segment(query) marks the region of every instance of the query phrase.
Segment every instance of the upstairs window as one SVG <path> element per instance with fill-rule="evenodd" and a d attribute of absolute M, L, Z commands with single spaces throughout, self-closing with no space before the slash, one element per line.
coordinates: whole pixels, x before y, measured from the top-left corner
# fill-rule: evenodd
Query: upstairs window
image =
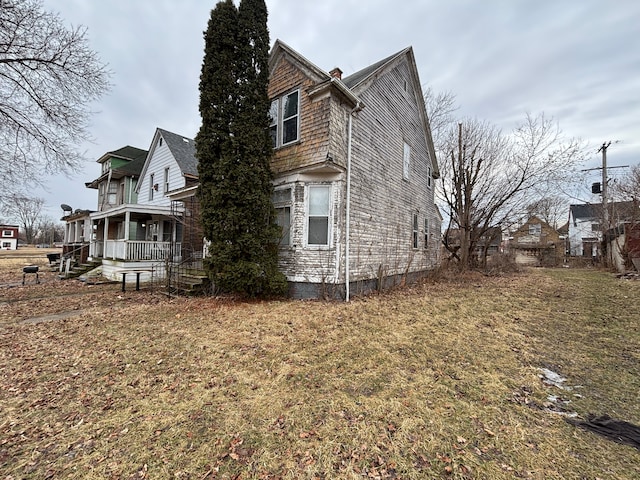
<path fill-rule="evenodd" d="M 13 237 L 13 230 L 3 230 L 2 232 L 2 236 L 5 237 Z"/>
<path fill-rule="evenodd" d="M 149 177 L 149 199 L 150 201 L 153 200 L 154 196 L 154 175 L 152 172 Z"/>
<path fill-rule="evenodd" d="M 404 144 L 403 159 L 403 179 L 408 180 L 409 180 L 410 168 L 411 151 L 411 147 L 405 142 Z"/>
<path fill-rule="evenodd" d="M 107 195 L 107 203 L 110 205 L 116 205 L 117 201 L 117 195 L 119 183 L 116 181 L 111 181 L 108 186 Z"/>
<path fill-rule="evenodd" d="M 284 189 L 275 190 L 273 196 L 273 202 L 276 213 L 275 223 L 280 226 L 282 230 L 279 245 L 282 246 L 290 246 L 291 214 L 291 188 L 286 188 Z"/>
<path fill-rule="evenodd" d="M 164 171 L 164 193 L 165 193 L 169 192 L 169 167 L 166 167 Z"/>
<path fill-rule="evenodd" d="M 271 123 L 270 124 L 270 133 L 274 149 L 298 141 L 299 137 L 300 124 L 299 119 L 299 91 L 296 91 L 272 101 L 270 112 Z"/>
<path fill-rule="evenodd" d="M 412 247 L 415 249 L 419 248 L 418 247 L 418 239 L 419 235 L 418 224 L 418 214 L 413 214 L 412 233 Z"/>
<path fill-rule="evenodd" d="M 432 171 L 431 166 L 428 166 L 427 173 L 427 186 L 430 190 L 431 189 L 432 183 Z"/>
<path fill-rule="evenodd" d="M 329 245 L 329 224 L 330 202 L 330 186 L 310 186 L 308 190 L 308 237 L 307 241 L 308 245 Z"/>
<path fill-rule="evenodd" d="M 529 234 L 531 235 L 535 235 L 540 236 L 541 234 L 541 224 L 530 224 L 529 227 Z"/>

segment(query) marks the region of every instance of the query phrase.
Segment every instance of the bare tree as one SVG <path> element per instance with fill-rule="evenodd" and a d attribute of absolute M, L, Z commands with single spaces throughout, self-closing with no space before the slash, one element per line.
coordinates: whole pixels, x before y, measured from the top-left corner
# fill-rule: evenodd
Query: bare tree
<path fill-rule="evenodd" d="M 583 159 L 583 149 L 577 140 L 564 140 L 556 123 L 542 115 L 535 117 L 527 115 L 526 120 L 508 137 L 495 127 L 485 122 L 469 119 L 449 129 L 444 146 L 444 154 L 441 160 L 442 188 L 441 193 L 451 222 L 448 229 L 455 228 L 459 233 L 459 241 L 455 248 L 447 246 L 459 263 L 461 270 L 471 267 L 475 259 L 473 254 L 481 237 L 486 236 L 492 227 L 506 228 L 541 189 L 551 190 L 569 179 L 571 173 Z"/>
<path fill-rule="evenodd" d="M 42 216 L 37 223 L 35 229 L 36 233 L 33 241 L 37 244 L 47 244 L 52 245 L 57 242 L 64 242 L 65 225 L 59 221 L 55 221 L 51 216 Z"/>
<path fill-rule="evenodd" d="M 552 194 L 535 200 L 526 207 L 526 213 L 528 217 L 535 215 L 536 216 L 556 229 L 567 221 L 568 213 L 568 198 L 561 196 Z"/>
<path fill-rule="evenodd" d="M 630 172 L 610 186 L 612 195 L 623 200 L 640 200 L 640 165 L 636 165 L 630 168 Z"/>
<path fill-rule="evenodd" d="M 433 140 L 437 150 L 441 150 L 444 146 L 447 130 L 454 121 L 453 113 L 459 108 L 456 104 L 456 96 L 451 92 L 437 93 L 431 87 L 427 87 L 424 93 L 425 106 L 427 111 Z"/>
<path fill-rule="evenodd" d="M 2 199 L 3 213 L 13 219 L 21 225 L 26 241 L 29 245 L 33 243 L 38 232 L 38 225 L 41 218 L 42 210 L 45 204 L 44 198 L 31 198 L 15 194 L 9 194 Z"/>
<path fill-rule="evenodd" d="M 41 0 L 1 0 L 0 5 L 0 156 L 2 160 L 0 168 L 0 187 L 5 191 L 14 191 L 26 185 L 41 184 L 46 173 L 71 172 L 78 167 L 83 158 L 78 145 L 89 138 L 88 125 L 91 103 L 108 91 L 110 72 L 89 47 L 86 27 L 67 28 L 57 14 L 45 11 Z"/>

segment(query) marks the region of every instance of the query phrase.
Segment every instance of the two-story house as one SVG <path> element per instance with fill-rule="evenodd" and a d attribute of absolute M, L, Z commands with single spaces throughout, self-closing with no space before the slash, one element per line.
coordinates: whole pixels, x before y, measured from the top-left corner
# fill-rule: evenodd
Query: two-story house
<path fill-rule="evenodd" d="M 299 298 L 324 296 L 341 297 L 412 280 L 436 265 L 440 244 L 440 217 L 434 202 L 434 182 L 439 173 L 413 50 L 409 47 L 343 79 L 340 69 L 325 72 L 278 39 L 270 54 L 271 133 L 275 150 L 272 165 L 275 191 L 274 198 L 278 221 L 284 230 L 280 245 L 280 267 L 289 280 L 291 296 Z"/>
<path fill-rule="evenodd" d="M 605 219 L 604 210 L 601 203 L 595 204 L 584 204 L 570 205 L 568 230 L 570 255 L 594 258 L 600 257 L 602 253 L 602 244 Z M 626 222 L 631 222 L 638 218 L 637 207 L 634 202 L 626 201 L 612 202 L 607 204 L 608 216 L 608 222 L 607 229 L 613 229 Z"/>
<path fill-rule="evenodd" d="M 18 247 L 19 230 L 19 226 L 15 225 L 2 224 L 0 227 L 1 236 L 0 239 L 1 244 L 0 245 L 1 249 L 6 250 L 16 250 Z"/>
<path fill-rule="evenodd" d="M 559 232 L 546 222 L 535 216 L 531 216 L 525 223 L 514 232 L 510 244 L 510 248 L 515 254 L 515 262 L 522 265 L 541 266 L 555 266 L 561 263 L 564 257 L 565 251 L 565 243 L 563 238 L 560 238 Z"/>

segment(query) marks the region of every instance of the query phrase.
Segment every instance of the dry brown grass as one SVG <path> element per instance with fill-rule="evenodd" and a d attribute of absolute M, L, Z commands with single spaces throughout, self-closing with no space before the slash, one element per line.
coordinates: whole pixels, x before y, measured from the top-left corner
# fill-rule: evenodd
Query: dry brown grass
<path fill-rule="evenodd" d="M 640 284 L 595 271 L 537 270 L 518 275 L 490 278 L 471 275 L 466 282 L 435 283 L 390 294 L 359 299 L 349 304 L 293 301 L 242 303 L 212 299 L 169 299 L 150 291 L 120 293 L 113 285 L 84 291 L 88 296 L 66 296 L 68 306 L 79 313 L 53 322 L 22 323 L 47 305 L 34 306 L 37 288 L 47 293 L 47 285 L 0 290 L 5 302 L 0 320 L 0 471 L 2 478 L 257 478 L 523 478 L 556 479 L 577 478 L 628 479 L 640 477 L 640 452 L 578 429 L 544 407 L 563 407 L 580 414 L 603 413 L 639 424 L 640 346 L 638 295 Z M 570 391 L 544 385 L 538 376 L 542 366 L 566 376 Z M 551 393 L 571 401 L 568 405 L 547 402 Z M 19 289 L 32 290 L 25 301 L 14 292 Z"/>

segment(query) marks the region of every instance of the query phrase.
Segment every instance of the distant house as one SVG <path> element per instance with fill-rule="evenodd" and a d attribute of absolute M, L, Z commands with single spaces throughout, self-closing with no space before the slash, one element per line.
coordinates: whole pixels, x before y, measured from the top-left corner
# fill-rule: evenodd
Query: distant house
<path fill-rule="evenodd" d="M 120 272 L 128 270 L 145 270 L 140 279 L 147 280 L 154 274 L 163 276 L 166 262 L 180 261 L 182 250 L 182 231 L 179 219 L 184 212 L 182 206 L 173 203 L 169 196 L 172 191 L 182 189 L 194 183 L 197 176 L 194 141 L 190 138 L 157 128 L 148 151 L 127 147 L 129 162 L 120 163 L 124 154 L 117 158 L 107 154 L 111 161 L 111 167 L 104 169 L 101 178 L 87 184 L 89 188 L 98 188 L 99 210 L 90 214 L 93 234 L 90 251 L 91 258 L 102 260 L 102 272 L 106 277 L 117 278 Z"/>
<path fill-rule="evenodd" d="M 79 263 L 85 263 L 89 257 L 101 258 L 103 245 L 97 235 L 99 223 L 92 220 L 91 215 L 100 213 L 114 209 L 121 205 L 126 204 L 137 203 L 134 191 L 147 151 L 129 145 L 105 154 L 96 161 L 102 166 L 99 178 L 85 184 L 85 187 L 98 190 L 97 211 L 81 209 L 66 211 L 62 219 L 65 223 L 65 237 L 63 247 L 63 257 L 72 257 Z"/>
<path fill-rule="evenodd" d="M 601 249 L 604 215 L 602 204 L 578 204 L 570 205 L 568 233 L 569 241 L 569 251 L 571 256 L 580 256 L 592 258 L 601 257 Z M 614 228 L 623 223 L 638 217 L 637 212 L 637 204 L 634 208 L 634 202 L 612 202 L 608 204 L 609 228 Z"/>
<path fill-rule="evenodd" d="M 1 237 L 0 235 L 1 249 L 4 250 L 16 250 L 18 246 L 19 226 L 15 225 L 10 225 L 2 224 L 0 227 Z"/>
<path fill-rule="evenodd" d="M 515 253 L 515 259 L 516 263 L 524 265 L 541 266 L 554 266 L 561 263 L 565 254 L 564 240 L 560 238 L 560 234 L 546 222 L 535 216 L 531 216 L 513 235 L 510 244 L 511 251 Z"/>

